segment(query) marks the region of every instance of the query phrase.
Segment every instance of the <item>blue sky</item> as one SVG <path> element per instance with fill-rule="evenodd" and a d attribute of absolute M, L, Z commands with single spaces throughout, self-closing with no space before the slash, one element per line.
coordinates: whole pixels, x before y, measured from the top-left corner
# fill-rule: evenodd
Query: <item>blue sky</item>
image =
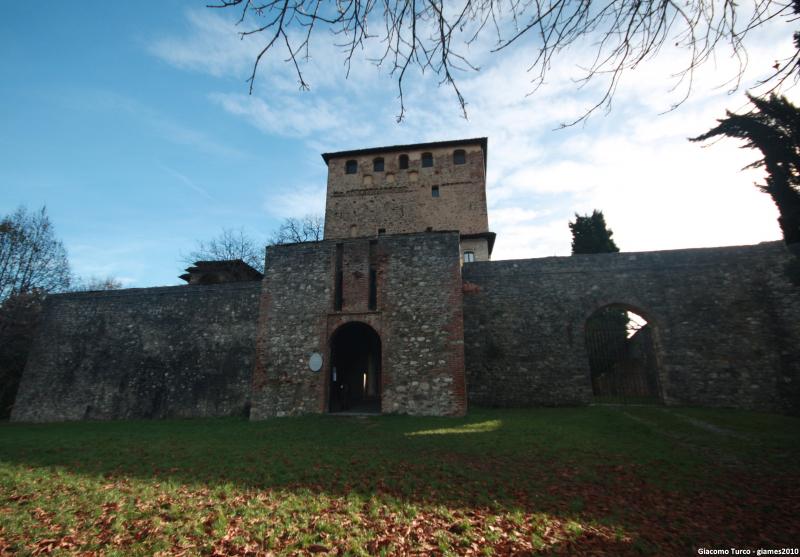
<path fill-rule="evenodd" d="M 408 111 L 404 123 L 395 123 L 398 107 L 394 80 L 360 56 L 345 80 L 341 55 L 321 38 L 304 69 L 312 91 L 300 92 L 291 69 L 277 56 L 264 62 L 253 96 L 248 95 L 245 81 L 261 39 L 239 41 L 230 14 L 204 8 L 204 2 L 145 2 L 50 3 L 46 8 L 7 2 L 0 9 L 0 213 L 46 204 L 58 236 L 64 240 L 75 273 L 82 276 L 116 276 L 128 286 L 176 284 L 182 268 L 181 255 L 225 228 L 239 228 L 263 242 L 285 217 L 323 212 L 326 168 L 319 154 L 324 151 L 481 136 L 489 136 L 488 198 L 491 228 L 498 233 L 495 259 L 569 255 L 568 221 L 574 213 L 602 209 L 623 251 L 743 244 L 778 239 L 777 214 L 768 197 L 753 188 L 759 172 L 739 172 L 756 155 L 725 141 L 705 149 L 684 139 L 707 130 L 726 108 L 744 107 L 744 93 L 728 94 L 722 83 L 731 62 L 723 57 L 700 73 L 695 93 L 680 109 L 658 116 L 679 97 L 668 77 L 679 64 L 671 50 L 623 79 L 611 112 L 594 116 L 584 125 L 553 132 L 560 122 L 581 113 L 599 91 L 599 83 L 577 91 L 571 80 L 583 49 L 580 45 L 560 59 L 545 87 L 528 97 L 530 44 L 491 57 L 475 52 L 482 71 L 461 76 L 460 84 L 468 102 L 469 120 L 463 120 L 452 93 L 432 76 L 414 74 L 407 86 Z M 779 21 L 751 42 L 749 81 L 762 75 L 778 54 L 790 48 L 791 29 Z"/>

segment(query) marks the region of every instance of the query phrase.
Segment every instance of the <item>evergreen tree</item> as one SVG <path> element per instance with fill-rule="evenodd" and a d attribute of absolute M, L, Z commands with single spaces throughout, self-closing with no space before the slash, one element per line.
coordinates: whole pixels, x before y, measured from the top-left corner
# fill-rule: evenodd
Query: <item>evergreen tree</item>
<path fill-rule="evenodd" d="M 619 252 L 619 249 L 612 238 L 613 233 L 607 226 L 602 211 L 594 210 L 591 215 L 581 215 L 575 214 L 575 222 L 570 222 L 569 227 L 572 233 L 572 254 L 608 253 Z"/>
<path fill-rule="evenodd" d="M 780 215 L 778 219 L 786 244 L 800 243 L 800 110 L 784 97 L 773 95 L 766 99 L 760 99 L 747 95 L 755 107 L 746 114 L 736 114 L 726 111 L 726 118 L 718 120 L 718 126 L 689 141 L 703 141 L 716 136 L 726 136 L 745 140 L 744 148 L 759 149 L 763 157 L 744 168 L 764 168 L 767 173 L 766 183 L 756 185 L 762 191 L 769 194 L 777 207 Z"/>

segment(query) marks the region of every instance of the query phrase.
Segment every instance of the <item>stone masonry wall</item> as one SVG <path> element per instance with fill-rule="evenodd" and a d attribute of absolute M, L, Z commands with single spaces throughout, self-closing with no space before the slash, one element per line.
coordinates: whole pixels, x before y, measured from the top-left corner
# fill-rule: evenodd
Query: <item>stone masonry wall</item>
<path fill-rule="evenodd" d="M 429 226 L 434 230 L 459 230 L 465 234 L 489 231 L 486 205 L 484 152 L 478 143 L 474 145 L 459 145 L 445 148 L 431 149 L 434 159 L 433 167 L 421 167 L 421 150 L 372 154 L 358 158 L 359 169 L 356 174 L 345 174 L 345 162 L 353 157 L 332 158 L 328 164 L 328 178 L 325 225 L 325 239 L 373 236 L 382 228 L 388 234 L 424 232 Z M 463 148 L 466 152 L 466 164 L 458 165 L 453 164 L 453 152 Z M 372 160 L 380 156 L 384 157 L 385 167 L 383 172 L 373 172 Z M 407 154 L 410 160 L 408 169 L 398 169 L 398 159 L 401 154 Z M 434 185 L 439 188 L 439 197 L 432 197 L 431 189 Z"/>
<path fill-rule="evenodd" d="M 40 328 L 23 377 L 12 415 L 14 421 L 48 421 L 94 419 L 120 419 L 240 415 L 247 412 L 252 374 L 260 281 L 203 286 L 183 286 L 53 295 L 48 299 Z"/>
<path fill-rule="evenodd" d="M 381 341 L 381 376 L 382 412 L 437 415 L 462 414 L 467 410 L 464 371 L 462 294 L 458 234 L 450 232 L 382 236 L 375 238 L 295 244 L 269 247 L 262 300 L 253 391 L 252 419 L 327 411 L 331 352 L 330 339 L 339 326 L 352 321 L 366 323 L 378 333 Z M 341 312 L 334 309 L 337 244 L 342 251 L 343 301 Z M 377 309 L 368 308 L 369 269 L 371 264 L 377 270 Z M 315 351 L 323 356 L 323 369 L 318 372 L 311 371 L 307 365 L 309 357 Z"/>
<path fill-rule="evenodd" d="M 664 401 L 668 404 L 726 406 L 800 414 L 800 290 L 789 282 L 783 271 L 791 256 L 783 243 L 777 242 L 749 246 L 636 253 L 604 254 L 464 264 L 464 289 L 465 350 L 470 403 L 503 406 L 558 405 L 591 402 L 592 394 L 584 334 L 585 319 L 598 308 L 611 303 L 622 303 L 646 318 L 653 327 L 660 372 L 659 379 Z"/>

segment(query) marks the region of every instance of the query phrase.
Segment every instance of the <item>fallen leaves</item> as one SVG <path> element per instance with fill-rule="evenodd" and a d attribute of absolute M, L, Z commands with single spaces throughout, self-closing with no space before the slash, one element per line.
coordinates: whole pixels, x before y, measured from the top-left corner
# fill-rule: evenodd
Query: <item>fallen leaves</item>
<path fill-rule="evenodd" d="M 49 450 L 43 442 L 42 462 L 33 467 L 30 447 L 15 453 L 5 443 L 0 450 L 17 456 L 0 460 L 0 556 L 23 554 L 95 555 L 118 554 L 243 556 L 258 557 L 285 555 L 527 555 L 546 553 L 573 555 L 686 555 L 696 546 L 732 545 L 774 547 L 800 536 L 797 466 L 779 472 L 759 466 L 723 466 L 713 460 L 684 472 L 678 488 L 666 481 L 675 470 L 673 460 L 659 456 L 644 465 L 608 449 L 582 446 L 559 452 L 520 449 L 534 436 L 527 421 L 517 437 L 505 438 L 509 425 L 468 435 L 405 435 L 409 432 L 471 429 L 468 423 L 409 418 L 336 423 L 337 430 L 318 431 L 329 423 L 323 420 L 300 420 L 258 426 L 233 422 L 182 423 L 179 427 L 203 429 L 194 441 L 169 433 L 176 424 L 148 425 L 150 437 L 111 443 L 124 456 L 83 454 L 80 461 L 68 450 Z M 515 450 L 477 445 L 473 443 L 489 438 L 502 441 Z M 627 439 L 626 449 L 643 451 L 649 440 Z M 487 413 L 474 423 L 500 423 L 496 414 Z M 181 458 L 163 448 L 179 442 Z M 92 426 L 100 429 L 126 426 L 110 424 Z"/>

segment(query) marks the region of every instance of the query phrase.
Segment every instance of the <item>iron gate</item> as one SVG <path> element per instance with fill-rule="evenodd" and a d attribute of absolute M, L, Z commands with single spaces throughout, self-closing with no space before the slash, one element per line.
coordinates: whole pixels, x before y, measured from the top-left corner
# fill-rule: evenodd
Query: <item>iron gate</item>
<path fill-rule="evenodd" d="M 660 403 L 657 366 L 652 327 L 640 319 L 633 320 L 626 309 L 610 306 L 597 311 L 586 322 L 586 345 L 589 361 L 593 392 L 596 401 L 606 403 Z"/>

